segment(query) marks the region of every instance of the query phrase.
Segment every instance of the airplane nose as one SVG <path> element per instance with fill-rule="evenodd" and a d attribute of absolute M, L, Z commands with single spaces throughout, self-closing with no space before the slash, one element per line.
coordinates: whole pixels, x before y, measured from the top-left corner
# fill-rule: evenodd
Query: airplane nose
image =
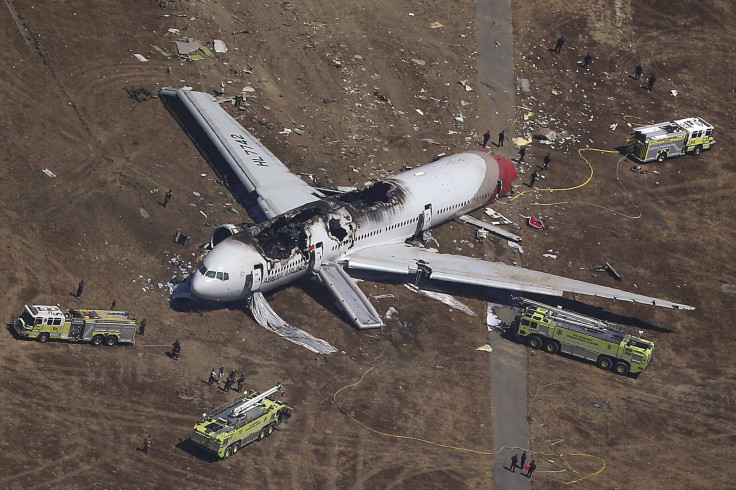
<path fill-rule="evenodd" d="M 219 301 L 233 301 L 241 299 L 245 296 L 245 282 L 241 271 L 248 269 L 248 264 L 252 262 L 251 251 L 246 245 L 228 238 L 215 246 L 193 274 L 191 281 L 191 290 L 193 294 L 204 299 Z"/>

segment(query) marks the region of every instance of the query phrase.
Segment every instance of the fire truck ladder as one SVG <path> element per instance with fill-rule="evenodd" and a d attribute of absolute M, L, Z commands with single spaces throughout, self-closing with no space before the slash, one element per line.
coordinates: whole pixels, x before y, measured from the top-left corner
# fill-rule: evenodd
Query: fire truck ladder
<path fill-rule="evenodd" d="M 232 411 L 232 416 L 237 417 L 251 408 L 260 404 L 265 399 L 269 396 L 277 392 L 281 391 L 282 387 L 281 382 L 272 388 L 258 395 L 252 399 L 244 401 L 242 403 L 235 406 Z"/>
<path fill-rule="evenodd" d="M 578 326 L 588 330 L 604 333 L 612 328 L 610 325 L 603 321 L 599 320 L 576 313 L 563 310 L 561 308 L 548 305 L 524 298 L 520 298 L 523 304 L 540 307 L 549 310 L 548 317 L 554 320 Z"/>

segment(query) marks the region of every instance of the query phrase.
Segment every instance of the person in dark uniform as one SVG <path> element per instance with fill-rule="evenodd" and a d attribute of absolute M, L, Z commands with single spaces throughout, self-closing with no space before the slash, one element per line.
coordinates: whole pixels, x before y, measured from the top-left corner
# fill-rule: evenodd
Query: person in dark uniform
<path fill-rule="evenodd" d="M 525 156 L 526 150 L 526 146 L 522 146 L 519 151 L 519 158 L 517 162 L 519 164 L 521 164 L 523 161 Z"/>
<path fill-rule="evenodd" d="M 80 280 L 79 285 L 78 283 L 78 288 L 75 295 L 77 298 L 81 298 L 82 296 L 85 285 L 85 284 L 84 280 Z"/>
<path fill-rule="evenodd" d="M 515 468 L 519 466 L 517 465 L 518 459 L 518 454 L 514 454 L 511 458 L 511 465 L 509 469 L 511 472 L 515 472 Z"/>
<path fill-rule="evenodd" d="M 146 324 L 146 319 L 144 318 L 141 322 L 139 331 L 140 333 L 140 335 L 144 335 L 147 322 Z"/>
<path fill-rule="evenodd" d="M 502 147 L 504 142 L 505 136 L 505 130 L 502 130 L 498 135 L 498 146 L 501 147 Z"/>
<path fill-rule="evenodd" d="M 143 448 L 143 452 L 147 454 L 149 450 L 152 445 L 152 437 L 150 434 L 144 439 Z"/>
<path fill-rule="evenodd" d="M 656 77 L 653 73 L 649 78 L 648 80 L 648 84 L 647 89 L 651 92 L 656 81 Z"/>
<path fill-rule="evenodd" d="M 584 61 L 583 68 L 587 70 L 592 60 L 592 55 L 589 53 L 588 52 L 584 59 Z"/>
<path fill-rule="evenodd" d="M 181 349 L 181 345 L 178 339 L 172 345 L 172 352 L 173 358 L 178 360 L 180 356 Z"/>
<path fill-rule="evenodd" d="M 117 300 L 115 299 L 114 298 L 111 304 L 110 310 L 114 310 L 117 303 Z"/>
<path fill-rule="evenodd" d="M 543 170 L 547 170 L 551 161 L 550 155 L 551 154 L 547 153 L 543 161 L 544 165 L 543 166 Z"/>
<path fill-rule="evenodd" d="M 533 472 L 535 471 L 536 467 L 534 460 L 532 460 L 529 464 L 529 468 L 526 476 L 528 477 L 526 478 L 531 478 Z"/>
<path fill-rule="evenodd" d="M 208 380 L 208 384 L 211 385 L 216 381 L 217 381 L 217 375 L 215 369 L 213 368 L 211 372 Z"/>
<path fill-rule="evenodd" d="M 490 138 L 490 133 L 488 130 L 483 136 L 483 142 L 482 147 L 485 148 Z"/>
<path fill-rule="evenodd" d="M 641 64 L 638 64 L 635 69 L 635 75 L 634 79 L 639 80 L 643 71 Z"/>
<path fill-rule="evenodd" d="M 560 53 L 562 48 L 565 43 L 565 41 L 564 36 L 560 36 L 560 38 L 558 39 L 555 47 L 554 50 L 555 53 Z"/>
<path fill-rule="evenodd" d="M 166 194 L 165 194 L 163 206 L 166 208 L 172 196 L 172 194 L 171 190 L 168 190 Z"/>
<path fill-rule="evenodd" d="M 232 387 L 233 381 L 229 376 L 226 381 L 224 386 L 224 390 L 225 392 L 229 392 L 230 388 Z"/>
<path fill-rule="evenodd" d="M 245 379 L 243 374 L 241 374 L 241 375 L 237 381 L 238 385 L 237 386 L 237 391 L 242 394 L 242 390 Z"/>

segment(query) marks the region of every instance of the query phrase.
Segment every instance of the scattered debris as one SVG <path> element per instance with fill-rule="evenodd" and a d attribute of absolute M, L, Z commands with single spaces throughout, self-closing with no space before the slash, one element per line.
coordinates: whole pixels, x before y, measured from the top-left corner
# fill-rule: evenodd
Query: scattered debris
<path fill-rule="evenodd" d="M 153 48 L 164 57 L 168 58 L 172 57 L 170 56 L 172 55 L 165 50 L 157 45 L 152 45 Z"/>
<path fill-rule="evenodd" d="M 558 258 L 556 254 L 546 253 L 541 256 L 554 259 Z"/>
<path fill-rule="evenodd" d="M 377 300 L 379 299 L 394 298 L 394 295 L 392 294 L 382 294 L 380 295 L 376 295 L 372 296 L 373 298 Z"/>
<path fill-rule="evenodd" d="M 412 62 L 418 65 L 423 66 L 427 63 L 423 60 L 417 59 L 411 59 Z"/>
<path fill-rule="evenodd" d="M 729 293 L 736 293 L 736 285 L 732 284 L 724 284 L 722 287 L 722 291 Z"/>
<path fill-rule="evenodd" d="M 522 91 L 526 93 L 530 93 L 530 87 L 529 80 L 525 78 L 521 78 L 523 79 L 520 79 L 520 87 Z"/>
<path fill-rule="evenodd" d="M 180 244 L 185 246 L 189 238 L 188 236 L 183 234 L 180 230 L 176 230 L 178 231 L 173 235 L 172 239 L 174 243 Z"/>
<path fill-rule="evenodd" d="M 543 229 L 544 227 L 542 220 L 533 216 L 524 217 L 527 219 L 527 224 L 532 227 L 538 229 Z"/>
<path fill-rule="evenodd" d="M 488 331 L 499 330 L 503 330 L 503 323 L 501 319 L 496 315 L 493 309 L 494 305 L 490 303 L 487 304 L 487 309 L 486 324 L 488 328 Z"/>
<path fill-rule="evenodd" d="M 630 168 L 630 171 L 637 173 L 643 174 L 647 174 L 651 172 L 650 171 L 642 168 L 640 165 L 635 165 Z"/>
<path fill-rule="evenodd" d="M 494 220 L 491 224 L 496 225 L 504 224 L 505 225 L 509 225 L 513 223 L 513 222 L 504 216 L 490 208 L 486 208 L 484 213 L 490 217 Z"/>
<path fill-rule="evenodd" d="M 492 352 L 492 348 L 489 344 L 485 344 L 476 348 L 476 350 L 481 351 L 490 352 L 488 353 Z"/>
<path fill-rule="evenodd" d="M 175 41 L 175 43 L 177 50 L 180 55 L 188 55 L 193 53 L 197 51 L 201 45 L 200 41 L 192 39 L 188 39 L 185 41 Z"/>
<path fill-rule="evenodd" d="M 518 137 L 512 139 L 512 142 L 518 146 L 528 146 L 533 141 Z"/>
<path fill-rule="evenodd" d="M 676 97 L 678 95 L 678 91 L 674 89 L 670 92 L 671 95 Z"/>
<path fill-rule="evenodd" d="M 436 291 L 432 291 L 420 289 L 413 284 L 406 283 L 403 285 L 410 290 L 441 302 L 455 309 L 463 312 L 470 316 L 477 316 L 475 312 L 466 305 L 459 301 L 453 296 L 449 294 Z"/>
<path fill-rule="evenodd" d="M 604 266 L 597 266 L 593 267 L 593 270 L 597 272 L 608 272 L 614 279 L 618 281 L 622 281 L 622 278 L 608 262 L 606 262 Z"/>
<path fill-rule="evenodd" d="M 150 215 L 145 209 L 141 208 L 139 210 L 140 215 L 145 219 L 149 219 L 150 217 Z"/>
<path fill-rule="evenodd" d="M 143 55 L 139 54 L 134 54 L 134 58 L 135 56 L 139 61 L 143 62 L 147 62 L 148 60 Z"/>
<path fill-rule="evenodd" d="M 467 80 L 463 80 L 458 82 L 459 83 L 464 87 L 467 92 L 473 91 L 474 90 L 467 82 Z"/>
<path fill-rule="evenodd" d="M 146 101 L 148 97 L 151 97 L 151 93 L 143 87 L 136 89 L 134 88 L 124 87 L 124 90 L 128 93 L 130 97 L 138 102 Z"/>
<path fill-rule="evenodd" d="M 523 249 L 521 245 L 519 243 L 508 240 L 507 243 L 509 247 L 517 249 L 519 252 L 523 254 Z"/>
<path fill-rule="evenodd" d="M 618 123 L 614 123 L 610 125 L 610 129 L 613 131 L 615 131 L 617 127 Z"/>
<path fill-rule="evenodd" d="M 519 242 L 522 240 L 522 237 L 509 232 L 494 225 L 487 223 L 472 216 L 465 215 L 457 218 L 457 221 L 470 224 L 486 230 L 490 232 L 512 241 Z"/>
<path fill-rule="evenodd" d="M 42 170 L 42 172 L 51 178 L 55 178 L 56 176 L 57 175 L 50 170 L 46 168 Z"/>
<path fill-rule="evenodd" d="M 433 22 L 430 24 L 430 28 L 435 29 L 443 27 L 443 24 L 442 24 L 438 22 Z"/>
<path fill-rule="evenodd" d="M 216 39 L 214 41 L 214 47 L 215 53 L 226 53 L 228 50 L 227 46 L 225 45 L 224 41 Z"/>
<path fill-rule="evenodd" d="M 241 92 L 246 93 L 252 93 L 256 91 L 252 86 L 245 86 L 242 90 Z"/>
<path fill-rule="evenodd" d="M 421 141 L 431 144 L 435 145 L 439 145 L 441 144 L 437 142 L 430 138 L 425 138 Z"/>
<path fill-rule="evenodd" d="M 557 133 L 553 130 L 549 128 L 541 127 L 543 128 L 538 128 L 532 132 L 532 138 L 541 140 L 554 141 L 557 139 Z"/>

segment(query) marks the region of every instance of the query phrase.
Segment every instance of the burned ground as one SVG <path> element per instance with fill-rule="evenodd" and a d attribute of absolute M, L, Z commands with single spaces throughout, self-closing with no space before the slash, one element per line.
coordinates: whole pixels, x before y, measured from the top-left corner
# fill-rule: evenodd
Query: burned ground
<path fill-rule="evenodd" d="M 521 215 L 540 215 L 547 226 L 541 231 L 523 228 L 523 255 L 498 240 L 475 241 L 473 229 L 453 222 L 433 232 L 441 251 L 479 256 L 691 304 L 695 313 L 578 298 L 609 316 L 634 319 L 658 343 L 654 364 L 636 380 L 614 376 L 581 362 L 540 353 L 529 357 L 529 410 L 534 451 L 588 454 L 567 457 L 577 475 L 539 455 L 534 486 L 550 488 L 606 467 L 582 487 L 730 487 L 735 440 L 733 406 L 736 343 L 728 317 L 735 310 L 732 220 L 734 91 L 734 6 L 728 1 L 642 2 L 587 0 L 514 2 L 516 77 L 529 79 L 531 92 L 517 92 L 518 116 L 512 123 L 479 111 L 475 51 L 494 48 L 474 45 L 475 5 L 471 2 L 301 2 L 297 3 L 62 1 L 25 2 L 5 0 L 0 18 L 4 72 L 0 82 L 3 200 L 0 267 L 7 281 L 0 302 L 7 323 L 28 303 L 57 304 L 67 308 L 106 307 L 113 301 L 149 324 L 134 347 L 101 348 L 53 342 L 43 345 L 2 334 L 2 487 L 243 487 L 489 487 L 493 477 L 489 457 L 382 436 L 354 423 L 335 407 L 333 394 L 375 366 L 358 387 L 341 392 L 338 399 L 348 413 L 377 430 L 483 451 L 492 447 L 488 353 L 474 350 L 489 340 L 484 324 L 485 293 L 471 288 L 453 289 L 479 316 L 471 316 L 392 283 L 360 283 L 382 314 L 394 309 L 382 333 L 356 332 L 345 322 L 313 278 L 273 293 L 268 300 L 285 319 L 340 348 L 340 353 L 318 357 L 260 328 L 241 310 L 176 313 L 168 307 L 170 279 L 193 269 L 195 256 L 217 224 L 243 221 L 246 215 L 160 101 L 131 95 L 125 87 L 156 94 L 161 87 L 189 85 L 201 91 L 238 93 L 250 85 L 243 110 L 230 112 L 295 172 L 333 186 L 359 185 L 431 160 L 437 154 L 473 149 L 485 131 L 507 129 L 507 141 L 542 125 L 568 137 L 563 143 L 530 146 L 516 190 L 549 150 L 553 161 L 537 187 L 571 188 L 593 178 L 575 191 L 527 193 L 493 207 L 521 225 Z M 247 388 L 264 390 L 282 381 L 294 413 L 287 429 L 223 462 L 201 458 L 182 443 L 201 414 L 227 401 L 228 395 L 204 382 L 213 366 L 243 370 Z M 578 152 L 583 147 L 612 150 L 625 144 L 630 123 L 667 120 L 698 114 L 717 128 L 715 149 L 645 167 L 648 173 L 629 172 L 633 163 L 614 153 Z M 225 40 L 229 52 L 195 61 L 163 57 L 152 44 L 174 54 L 178 37 Z M 658 79 L 651 94 L 630 76 L 638 62 Z M 621 284 L 592 268 L 610 262 L 623 277 Z M 183 345 L 179 362 L 164 355 L 177 338 Z M 149 455 L 136 450 L 149 432 L 155 438 Z M 185 246 L 170 241 L 178 228 L 192 237 Z M 87 285 L 81 301 L 69 295 L 82 277 Z M 561 33 L 568 41 L 559 56 L 549 51 Z M 594 56 L 589 71 L 579 65 L 588 51 Z M 174 193 L 168 208 L 161 205 L 166 189 Z M 516 149 L 508 144 L 499 153 L 514 158 Z"/>

